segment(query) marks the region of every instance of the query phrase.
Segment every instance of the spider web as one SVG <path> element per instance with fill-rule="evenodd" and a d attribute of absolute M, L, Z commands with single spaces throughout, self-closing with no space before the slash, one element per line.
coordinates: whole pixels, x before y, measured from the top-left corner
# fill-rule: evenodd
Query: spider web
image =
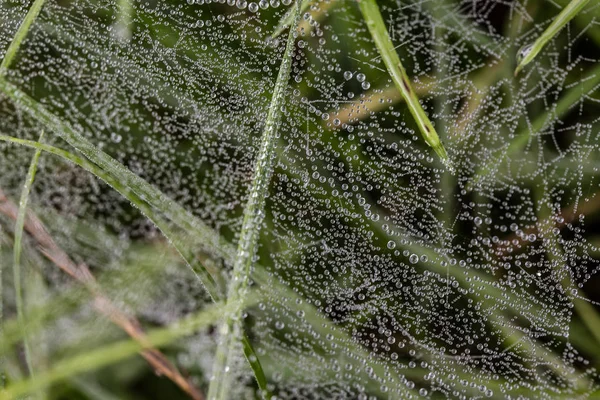
<path fill-rule="evenodd" d="M 264 299 L 245 313 L 244 322 L 276 397 L 283 399 L 318 398 L 558 398 L 587 396 L 597 390 L 598 335 L 589 325 L 598 309 L 597 195 L 600 69 L 598 62 L 600 5 L 590 3 L 517 78 L 513 74 L 518 50 L 537 38 L 568 1 L 428 0 L 378 2 L 392 41 L 427 114 L 441 136 L 456 171 L 448 171 L 426 144 L 388 73 L 354 1 L 314 1 L 303 14 L 277 140 L 273 174 L 255 264 L 267 271 L 267 283 L 257 287 Z M 162 1 L 48 0 L 6 78 L 95 144 L 212 227 L 220 235 L 235 243 L 262 131 L 288 33 L 269 39 L 291 2 Z M 84 171 L 44 155 L 32 200 L 40 210 L 52 210 L 51 228 L 72 253 L 87 261 L 99 273 L 127 268 L 124 256 L 139 244 L 161 242 L 163 257 L 171 253 L 161 234 L 124 199 Z M 112 293 L 149 320 L 167 323 L 203 307 L 209 299 L 185 268 L 158 258 L 162 278 L 144 284 L 158 288 L 140 298 L 123 288 Z M 181 364 L 198 370 L 199 379 L 207 384 L 217 332 L 209 331 L 187 339 L 178 356 Z M 41 127 L 7 97 L 0 97 L 1 133 L 37 141 Z M 16 198 L 29 160 L 28 150 L 3 143 L 1 188 Z M 6 0 L 0 4 L 0 48 L 6 49 L 29 6 Z M 89 223 L 120 246 L 92 248 L 67 240 L 78 231 L 73 221 Z M 251 396 L 253 381 L 240 353 L 238 394 Z M 199 242 L 199 249 L 227 278 L 229 266 Z M 81 338 L 65 336 L 51 347 L 54 352 Z M 64 280 L 45 271 L 43 275 L 60 288 Z M 48 134 L 46 142 L 66 147 L 56 135 Z"/>

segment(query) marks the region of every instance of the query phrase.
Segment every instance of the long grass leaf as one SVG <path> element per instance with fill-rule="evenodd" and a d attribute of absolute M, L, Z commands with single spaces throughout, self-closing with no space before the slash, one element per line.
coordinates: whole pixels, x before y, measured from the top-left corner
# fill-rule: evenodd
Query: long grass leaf
<path fill-rule="evenodd" d="M 0 391 L 0 400 L 17 398 L 45 387 L 58 381 L 113 364 L 131 356 L 147 348 L 163 346 L 216 322 L 225 311 L 227 306 L 222 304 L 217 304 L 210 307 L 189 318 L 165 328 L 161 328 L 149 331 L 144 344 L 134 340 L 125 340 L 77 355 L 57 363 L 48 371 L 35 377 L 15 383 L 7 387 L 5 391 Z M 258 301 L 258 296 L 248 296 L 246 306 L 250 306 Z"/>
<path fill-rule="evenodd" d="M 394 83 L 400 92 L 417 124 L 422 136 L 427 144 L 432 147 L 442 161 L 448 162 L 448 155 L 433 125 L 425 113 L 413 88 L 391 40 L 377 4 L 375 0 L 361 0 L 358 3 L 363 16 L 373 39 L 379 52 Z"/>
<path fill-rule="evenodd" d="M 248 201 L 244 210 L 243 221 L 239 238 L 235 261 L 233 267 L 233 275 L 229 285 L 227 303 L 233 305 L 232 311 L 226 317 L 222 330 L 223 334 L 219 343 L 213 367 L 213 376 L 209 390 L 208 399 L 228 400 L 230 387 L 227 379 L 232 375 L 229 366 L 235 356 L 236 346 L 241 336 L 240 314 L 242 310 L 235 304 L 241 304 L 245 296 L 253 258 L 255 254 L 264 208 L 265 199 L 272 173 L 272 160 L 277 139 L 277 132 L 280 123 L 285 94 L 290 74 L 297 27 L 300 17 L 300 11 L 302 4 L 302 0 L 297 0 L 294 21 L 291 26 L 268 112 L 254 169 L 254 175 L 249 192 Z"/>
<path fill-rule="evenodd" d="M 15 293 L 15 301 L 18 320 L 21 326 L 25 326 L 25 320 L 22 291 L 21 270 L 21 255 L 23 231 L 27 207 L 31 187 L 34 181 L 41 150 L 37 149 L 32 158 L 22 190 L 19 203 L 19 210 L 17 216 L 14 233 L 13 264 L 13 277 Z M 25 335 L 23 342 L 25 353 L 25 362 L 28 374 L 33 376 L 34 373 L 31 358 L 31 351 L 27 335 Z M 43 130 L 38 140 L 41 141 L 43 138 Z"/>
<path fill-rule="evenodd" d="M 19 27 L 12 41 L 7 50 L 0 66 L 0 77 L 5 75 L 14 58 L 18 52 L 22 42 L 24 40 L 28 33 L 32 24 L 35 20 L 41 10 L 45 0 L 34 0 L 34 1 L 28 12 Z"/>
<path fill-rule="evenodd" d="M 194 273 L 204 285 L 208 293 L 217 300 L 222 296 L 218 292 L 214 279 L 211 274 L 201 265 L 192 263 L 189 255 L 181 253 L 183 246 L 180 239 L 175 233 L 167 222 L 155 211 L 156 204 L 149 204 L 120 180 L 86 159 L 59 148 L 49 145 L 4 135 L 0 135 L 0 140 L 30 147 L 53 154 L 75 164 L 89 172 L 110 186 L 126 198 L 154 223 L 173 244 L 182 256 Z"/>
<path fill-rule="evenodd" d="M 36 101 L 5 80 L 0 79 L 0 90 L 14 101 L 16 105 L 21 107 L 35 119 L 57 134 L 74 148 L 79 151 L 89 160 L 93 163 L 83 163 L 81 159 L 75 160 L 65 152 L 55 149 L 51 150 L 64 158 L 69 158 L 95 174 L 101 174 L 101 178 L 126 197 L 132 197 L 136 199 L 135 205 L 139 207 L 142 212 L 152 212 L 151 208 L 158 210 L 168 219 L 186 231 L 194 234 L 197 241 L 204 244 L 208 248 L 218 251 L 220 237 L 214 234 L 211 229 L 201 222 L 179 204 L 173 201 L 156 188 L 126 168 L 110 156 L 98 149 L 90 142 L 67 124 L 51 113 Z M 200 272 L 206 280 L 202 280 L 205 286 L 214 286 L 214 277 L 209 277 L 210 273 L 203 268 Z M 92 167 L 94 163 L 98 168 Z M 210 293 L 211 288 L 207 287 Z M 210 294 L 214 294 L 214 289 Z"/>
<path fill-rule="evenodd" d="M 559 14 L 542 34 L 538 38 L 532 45 L 527 45 L 520 49 L 517 55 L 517 62 L 518 64 L 515 70 L 515 76 L 521 71 L 523 67 L 530 63 L 539 53 L 548 42 L 572 19 L 586 6 L 589 0 L 572 0 Z"/>

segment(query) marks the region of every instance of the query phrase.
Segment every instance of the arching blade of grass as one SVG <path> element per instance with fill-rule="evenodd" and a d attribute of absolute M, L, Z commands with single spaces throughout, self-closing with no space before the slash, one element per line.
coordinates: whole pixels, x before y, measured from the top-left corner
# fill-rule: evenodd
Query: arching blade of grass
<path fill-rule="evenodd" d="M 151 219 L 151 215 L 159 216 L 151 210 L 153 208 L 161 212 L 168 219 L 172 221 L 187 232 L 193 232 L 198 242 L 204 243 L 207 247 L 218 252 L 220 248 L 218 243 L 221 238 L 213 234 L 212 230 L 177 203 L 171 200 L 156 188 L 126 168 L 110 156 L 96 148 L 93 144 L 67 124 L 51 113 L 35 100 L 7 81 L 0 78 L 0 91 L 10 98 L 20 107 L 35 119 L 58 135 L 93 163 L 83 162 L 80 157 L 76 160 L 63 150 L 46 147 L 44 149 L 75 162 L 98 176 L 126 197 L 135 199 L 134 204 Z M 211 295 L 215 294 L 215 277 L 210 276 L 209 272 L 203 268 L 194 272 L 202 274 L 202 281 Z M 161 224 L 158 228 L 169 227 L 165 224 Z M 2 139 L 7 140 L 8 136 Z"/>
<path fill-rule="evenodd" d="M 141 343 L 134 340 L 123 340 L 67 359 L 57 363 L 48 371 L 35 377 L 9 385 L 4 391 L 0 391 L 0 400 L 13 399 L 38 390 L 58 381 L 65 379 L 115 363 L 148 348 L 164 346 L 182 337 L 192 334 L 196 331 L 216 322 L 223 313 L 227 311 L 227 306 L 222 304 L 213 305 L 191 317 L 165 328 L 156 329 L 148 332 L 145 343 Z M 246 297 L 243 307 L 249 307 L 258 302 L 258 296 L 251 295 Z"/>
<path fill-rule="evenodd" d="M 532 45 L 528 45 L 520 49 L 517 55 L 517 60 L 518 64 L 515 70 L 515 76 L 520 72 L 522 68 L 531 62 L 543 48 L 570 20 L 574 18 L 589 1 L 590 0 L 572 0 L 559 14 L 548 27 Z"/>
<path fill-rule="evenodd" d="M 41 151 L 37 149 L 32 158 L 22 190 L 19 204 L 19 208 L 15 225 L 13 257 L 13 275 L 15 294 L 15 299 L 18 321 L 21 326 L 25 326 L 25 320 L 22 291 L 21 270 L 21 257 L 23 230 L 30 190 L 34 180 Z M 25 353 L 25 362 L 28 374 L 33 376 L 34 374 L 31 358 L 31 351 L 27 335 L 25 335 L 23 342 Z M 39 140 L 40 142 L 43 137 L 43 130 Z"/>
<path fill-rule="evenodd" d="M 373 39 L 392 79 L 400 92 L 417 124 L 426 143 L 433 148 L 442 161 L 447 162 L 448 158 L 447 153 L 436 132 L 431 122 L 425 113 L 413 88 L 391 40 L 377 4 L 374 0 L 361 0 L 358 3 L 363 16 Z"/>
<path fill-rule="evenodd" d="M 0 66 L 0 77 L 3 77 L 10 66 L 19 49 L 22 42 L 27 35 L 32 24 L 38 15 L 45 1 L 46 0 L 35 0 L 18 29 L 12 41 L 7 50 Z"/>
<path fill-rule="evenodd" d="M 166 221 L 145 201 L 136 193 L 124 184 L 122 180 L 115 178 L 104 170 L 86 159 L 64 150 L 53 146 L 36 142 L 3 135 L 0 135 L 0 141 L 5 141 L 30 147 L 56 155 L 79 166 L 92 174 L 110 186 L 126 198 L 154 223 L 173 244 L 180 251 L 183 247 L 180 240 Z M 194 268 L 188 263 L 190 267 L 204 285 L 208 293 L 217 301 L 221 296 L 218 292 L 214 280 L 208 271 L 200 265 L 200 268 Z M 181 254 L 184 260 L 189 261 L 191 257 L 185 254 Z M 152 187 L 152 186 L 146 183 L 147 186 Z M 156 207 L 156 203 L 151 205 Z"/>
<path fill-rule="evenodd" d="M 254 169 L 254 175 L 249 192 L 248 201 L 244 210 L 243 220 L 233 267 L 233 275 L 228 288 L 227 304 L 232 306 L 231 312 L 225 316 L 225 321 L 221 330 L 222 336 L 218 346 L 213 367 L 213 374 L 208 395 L 209 400 L 215 399 L 224 400 L 230 398 L 229 391 L 231 387 L 229 380 L 232 373 L 229 368 L 235 356 L 237 342 L 241 337 L 241 308 L 235 305 L 242 303 L 246 290 L 251 271 L 252 261 L 255 255 L 262 218 L 264 214 L 264 204 L 272 173 L 272 160 L 277 140 L 277 132 L 281 120 L 282 108 L 290 74 L 297 27 L 300 17 L 300 11 L 302 4 L 302 0 L 297 0 L 295 16 L 289 32 L 286 45 L 269 108 Z"/>

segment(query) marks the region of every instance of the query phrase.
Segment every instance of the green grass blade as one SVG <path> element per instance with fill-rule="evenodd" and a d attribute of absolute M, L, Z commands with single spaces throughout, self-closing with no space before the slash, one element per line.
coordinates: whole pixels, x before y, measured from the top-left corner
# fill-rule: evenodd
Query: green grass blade
<path fill-rule="evenodd" d="M 294 4 L 285 14 L 281 19 L 271 36 L 271 40 L 276 38 L 286 29 L 293 23 L 296 15 L 298 15 L 297 8 L 299 3 L 294 2 Z M 300 7 L 300 13 L 305 12 L 310 6 L 314 2 L 311 0 L 309 1 L 303 1 Z"/>
<path fill-rule="evenodd" d="M 0 140 L 30 147 L 53 154 L 75 164 L 89 172 L 110 186 L 131 202 L 135 206 L 158 227 L 180 253 L 182 257 L 204 285 L 208 293 L 217 300 L 222 296 L 218 292 L 214 279 L 211 274 L 201 265 L 192 264 L 191 257 L 186 255 L 181 239 L 176 235 L 170 226 L 155 210 L 156 204 L 150 204 L 150 205 L 128 187 L 120 180 L 86 159 L 59 148 L 33 141 L 16 138 L 4 135 L 0 135 Z"/>
<path fill-rule="evenodd" d="M 242 341 L 243 351 L 246 358 L 252 369 L 255 373 L 255 378 L 260 389 L 261 389 L 263 398 L 270 399 L 272 395 L 269 390 L 267 385 L 268 383 L 262 366 L 260 361 L 246 335 L 242 335 Z"/>
<path fill-rule="evenodd" d="M 146 216 L 157 215 L 152 208 L 161 212 L 167 218 L 187 232 L 194 234 L 196 239 L 207 247 L 218 252 L 221 238 L 179 204 L 173 201 L 156 188 L 126 168 L 107 154 L 101 151 L 85 138 L 33 99 L 5 80 L 0 79 L 0 90 L 21 107 L 35 119 L 57 134 L 73 147 L 89 159 L 94 164 L 82 163 L 81 159 L 76 160 L 68 156 L 66 151 L 51 151 L 80 165 L 104 180 L 127 198 L 131 197 L 137 199 L 134 203 L 144 213 L 151 212 Z M 203 282 L 211 294 L 215 294 L 215 289 L 208 288 L 214 284 L 214 277 L 209 277 L 210 273 L 203 268 L 199 272 L 206 278 Z M 168 227 L 163 223 L 159 228 Z M 93 168 L 93 164 L 100 168 Z M 7 140 L 7 136 L 2 140 Z"/>
<path fill-rule="evenodd" d="M 235 305 L 242 303 L 247 287 L 253 258 L 256 250 L 266 195 L 272 173 L 272 161 L 277 140 L 277 133 L 282 113 L 281 109 L 284 102 L 285 93 L 290 75 L 296 35 L 296 29 L 300 19 L 300 11 L 302 4 L 302 0 L 296 0 L 294 21 L 289 32 L 286 45 L 269 108 L 254 169 L 254 174 L 249 193 L 248 201 L 244 210 L 243 221 L 233 268 L 233 275 L 229 285 L 227 303 L 233 306 L 231 313 L 227 315 L 221 331 L 223 333 L 217 349 L 213 370 L 213 375 L 208 395 L 209 400 L 216 399 L 225 400 L 229 398 L 229 390 L 231 386 L 227 381 L 231 375 L 228 367 L 235 356 L 236 343 L 240 338 L 242 329 L 240 323 L 241 308 Z"/>
<path fill-rule="evenodd" d="M 48 371 L 35 377 L 15 383 L 7 387 L 5 391 L 0 391 L 0 400 L 16 398 L 43 388 L 58 381 L 65 379 L 112 364 L 134 355 L 145 348 L 161 347 L 216 322 L 225 311 L 227 306 L 217 304 L 210 307 L 189 318 L 165 328 L 155 329 L 147 333 L 145 346 L 132 339 L 120 341 L 67 359 L 57 363 Z M 249 296 L 246 306 L 250 306 L 258 301 L 258 296 Z"/>
<path fill-rule="evenodd" d="M 5 75 L 20 47 L 22 42 L 27 35 L 32 24 L 40 12 L 45 0 L 35 0 L 18 29 L 12 41 L 7 50 L 0 66 L 0 77 Z"/>
<path fill-rule="evenodd" d="M 15 292 L 15 301 L 18 321 L 21 326 L 25 326 L 25 320 L 22 291 L 21 272 L 21 261 L 22 239 L 28 201 L 31 187 L 34 181 L 41 150 L 37 149 L 33 155 L 25 181 L 23 186 L 19 203 L 19 209 L 16 220 L 14 236 L 13 265 L 13 276 Z M 34 374 L 31 358 L 31 352 L 27 335 L 25 335 L 23 342 L 25 353 L 25 362 L 28 374 L 33 376 Z M 38 141 L 41 141 L 44 135 L 43 130 Z"/>
<path fill-rule="evenodd" d="M 433 148 L 442 161 L 448 162 L 448 155 L 436 131 L 431 122 L 425 113 L 414 90 L 411 85 L 407 74 L 399 58 L 389 35 L 387 29 L 375 0 L 361 0 L 358 3 L 363 16 L 373 39 L 379 52 L 394 83 L 400 92 L 418 126 L 422 136 L 427 144 Z"/>
<path fill-rule="evenodd" d="M 523 67 L 530 63 L 550 40 L 572 19 L 578 14 L 589 1 L 590 0 L 572 0 L 559 14 L 548 27 L 532 45 L 527 45 L 520 49 L 517 55 L 517 62 L 518 64 L 515 70 L 515 76 L 521 71 Z"/>

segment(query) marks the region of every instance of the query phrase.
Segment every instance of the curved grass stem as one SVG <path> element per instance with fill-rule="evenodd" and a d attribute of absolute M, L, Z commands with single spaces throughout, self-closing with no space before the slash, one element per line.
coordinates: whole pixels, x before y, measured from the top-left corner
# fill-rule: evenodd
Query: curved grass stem
<path fill-rule="evenodd" d="M 92 351 L 88 351 L 60 361 L 50 370 L 36 377 L 14 383 L 5 390 L 0 392 L 0 400 L 14 399 L 45 387 L 55 382 L 112 364 L 148 349 L 165 345 L 171 343 L 177 339 L 187 336 L 202 328 L 214 323 L 225 310 L 227 306 L 220 304 L 215 304 L 203 310 L 196 314 L 166 328 L 158 328 L 148 332 L 143 342 L 132 339 L 124 340 L 104 346 Z M 258 296 L 248 296 L 246 307 L 258 302 Z"/>
<path fill-rule="evenodd" d="M 527 45 L 520 49 L 517 55 L 517 60 L 518 64 L 515 70 L 515 77 L 521 71 L 523 67 L 530 63 L 551 39 L 558 34 L 558 32 L 586 6 L 589 0 L 571 0 L 569 4 L 564 8 L 543 33 L 538 38 L 532 45 Z"/>
<path fill-rule="evenodd" d="M 415 92 L 411 85 L 407 74 L 400 60 L 389 35 L 387 29 L 375 0 L 361 0 L 358 3 L 364 19 L 379 52 L 394 83 L 400 92 L 417 124 L 420 131 L 425 141 L 436 153 L 442 161 L 447 162 L 448 158 L 447 152 L 442 144 L 436 131 L 423 109 Z"/>

